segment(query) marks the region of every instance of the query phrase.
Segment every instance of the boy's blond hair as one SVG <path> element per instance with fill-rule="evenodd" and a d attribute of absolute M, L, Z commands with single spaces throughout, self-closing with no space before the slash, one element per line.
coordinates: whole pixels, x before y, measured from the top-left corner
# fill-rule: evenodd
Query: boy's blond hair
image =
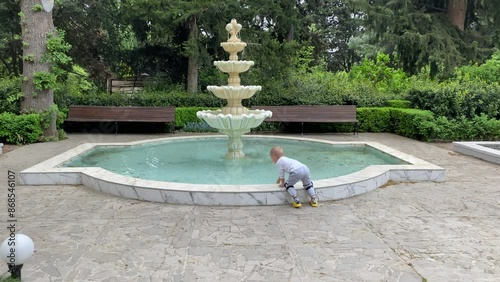
<path fill-rule="evenodd" d="M 284 155 L 284 153 L 283 149 L 279 146 L 276 146 L 272 148 L 270 152 L 270 155 L 278 158 Z"/>

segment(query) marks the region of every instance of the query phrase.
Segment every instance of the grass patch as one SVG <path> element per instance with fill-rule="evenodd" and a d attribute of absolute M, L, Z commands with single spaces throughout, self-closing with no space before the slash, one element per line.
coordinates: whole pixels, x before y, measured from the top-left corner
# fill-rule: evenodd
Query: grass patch
<path fill-rule="evenodd" d="M 15 278 L 13 278 L 9 276 L 10 277 L 0 278 L 0 282 L 21 282 L 21 279 Z"/>

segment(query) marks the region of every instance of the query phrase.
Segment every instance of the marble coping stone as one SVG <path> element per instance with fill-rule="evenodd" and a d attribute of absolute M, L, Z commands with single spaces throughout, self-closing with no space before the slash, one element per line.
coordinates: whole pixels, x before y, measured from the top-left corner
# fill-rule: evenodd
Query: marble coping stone
<path fill-rule="evenodd" d="M 117 196 L 141 200 L 177 204 L 208 205 L 273 205 L 289 203 L 290 198 L 284 189 L 279 187 L 275 184 L 233 185 L 201 184 L 176 183 L 141 179 L 117 174 L 98 167 L 61 167 L 62 164 L 92 149 L 96 146 L 128 146 L 139 145 L 151 142 L 165 142 L 183 139 L 196 139 L 201 137 L 170 137 L 124 143 L 89 143 L 81 145 L 20 172 L 20 185 L 82 185 L 99 191 Z M 370 146 L 404 161 L 409 164 L 399 165 L 373 165 L 354 173 L 329 179 L 319 179 L 314 181 L 315 189 L 320 200 L 335 200 L 350 197 L 368 192 L 384 185 L 390 180 L 398 182 L 405 181 L 413 182 L 424 181 L 444 181 L 444 169 L 425 161 L 375 142 L 336 142 L 306 138 L 248 135 L 242 138 L 278 138 L 300 140 L 338 145 L 357 145 Z M 297 184 L 297 191 L 304 201 L 308 199 L 305 190 Z M 207 138 L 221 138 L 221 136 L 215 135 Z"/>
<path fill-rule="evenodd" d="M 468 142 L 453 142 L 453 150 L 462 154 L 474 157 L 495 163 L 500 164 L 500 141 L 470 141 Z"/>

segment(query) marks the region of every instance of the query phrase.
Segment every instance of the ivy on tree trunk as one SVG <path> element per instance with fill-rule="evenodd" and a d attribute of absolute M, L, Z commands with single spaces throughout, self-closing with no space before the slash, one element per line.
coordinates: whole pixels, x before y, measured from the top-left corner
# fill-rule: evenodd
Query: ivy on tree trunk
<path fill-rule="evenodd" d="M 35 77 L 50 77 L 51 70 L 50 63 L 44 62 L 43 57 L 47 50 L 46 43 L 48 33 L 55 33 L 55 30 L 52 18 L 52 12 L 48 13 L 42 9 L 40 0 L 20 0 L 21 12 L 20 16 L 22 33 L 23 53 L 23 80 L 22 87 L 23 97 L 21 100 L 21 113 L 43 113 L 49 119 L 44 122 L 44 137 L 47 139 L 55 139 L 58 135 L 56 125 L 57 112 L 54 107 L 54 98 L 53 89 L 42 87 L 48 84 L 44 81 L 37 81 L 38 90 L 35 84 Z"/>

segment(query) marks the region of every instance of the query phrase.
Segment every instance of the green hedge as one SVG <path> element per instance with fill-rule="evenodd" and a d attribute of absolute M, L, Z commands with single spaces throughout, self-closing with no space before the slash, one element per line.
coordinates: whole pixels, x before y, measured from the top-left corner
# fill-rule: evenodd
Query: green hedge
<path fill-rule="evenodd" d="M 0 140 L 7 143 L 16 144 L 27 144 L 37 142 L 41 137 L 43 133 L 40 120 L 40 114 L 34 114 L 18 115 L 11 113 L 2 113 L 0 116 Z"/>
<path fill-rule="evenodd" d="M 389 100 L 387 101 L 387 105 L 388 107 L 399 108 L 410 108 L 411 106 L 411 102 L 407 100 Z"/>
<path fill-rule="evenodd" d="M 485 141 L 500 140 L 500 120 L 490 118 L 483 114 L 484 115 L 476 116 L 470 120 L 463 117 L 458 119 L 448 119 L 445 117 L 439 117 L 435 120 L 433 130 L 432 140 L 445 141 Z"/>
<path fill-rule="evenodd" d="M 204 110 L 214 110 L 219 108 L 194 107 L 177 107 L 175 113 L 175 126 L 178 127 L 183 127 L 187 125 L 189 123 L 197 123 L 201 122 L 203 123 L 205 122 L 201 120 L 197 117 L 196 113 L 199 111 Z"/>
<path fill-rule="evenodd" d="M 386 132 L 393 133 L 413 139 L 425 141 L 486 140 L 500 140 L 500 121 L 489 117 L 485 115 L 476 116 L 471 119 L 463 117 L 456 119 L 449 119 L 443 116 L 437 117 L 432 112 L 428 111 L 413 109 L 403 109 L 388 107 L 381 107 L 377 108 L 357 108 L 357 116 L 359 123 L 359 132 Z M 326 123 L 318 124 L 312 123 L 307 125 L 306 129 L 314 129 L 320 132 L 352 132 L 354 129 L 354 125 L 349 123 L 344 124 Z M 301 128 L 297 125 L 290 125 L 285 127 L 286 131 L 291 131 L 295 132 Z"/>
<path fill-rule="evenodd" d="M 357 118 L 359 122 L 359 126 L 358 130 L 362 132 L 392 132 L 391 108 L 357 108 Z"/>
<path fill-rule="evenodd" d="M 399 135 L 414 139 L 427 141 L 432 138 L 433 130 L 433 125 L 434 115 L 432 112 L 412 109 L 398 109 L 394 108 L 396 109 L 391 109 L 391 117 L 393 125 L 393 132 Z"/>
<path fill-rule="evenodd" d="M 456 119 L 452 119 L 442 116 L 437 116 L 429 111 L 410 109 L 386 108 L 358 108 L 357 111 L 359 123 L 359 130 L 362 132 L 389 132 L 414 139 L 426 141 L 443 141 L 500 140 L 500 121 L 494 118 L 490 118 L 484 114 L 474 117 L 470 119 L 463 117 Z M 353 130 L 349 128 L 347 131 Z"/>
<path fill-rule="evenodd" d="M 71 105 L 113 106 L 164 106 L 187 107 L 221 107 L 225 105 L 225 101 L 220 99 L 209 93 L 192 93 L 174 91 L 170 92 L 143 92 L 129 95 L 118 93 L 109 94 L 105 93 L 98 93 L 90 95 L 70 95 L 72 94 L 59 95 L 54 98 L 55 102 L 59 107 L 61 109 L 66 109 Z"/>
<path fill-rule="evenodd" d="M 459 119 L 463 116 L 469 119 L 484 114 L 491 118 L 500 119 L 500 86 L 498 83 L 490 84 L 479 82 L 471 82 L 466 84 L 450 83 L 442 85 L 438 87 L 421 88 L 417 88 L 409 90 L 407 99 L 411 101 L 412 107 L 425 110 L 429 110 L 438 116 L 443 116 L 453 119 Z"/>

